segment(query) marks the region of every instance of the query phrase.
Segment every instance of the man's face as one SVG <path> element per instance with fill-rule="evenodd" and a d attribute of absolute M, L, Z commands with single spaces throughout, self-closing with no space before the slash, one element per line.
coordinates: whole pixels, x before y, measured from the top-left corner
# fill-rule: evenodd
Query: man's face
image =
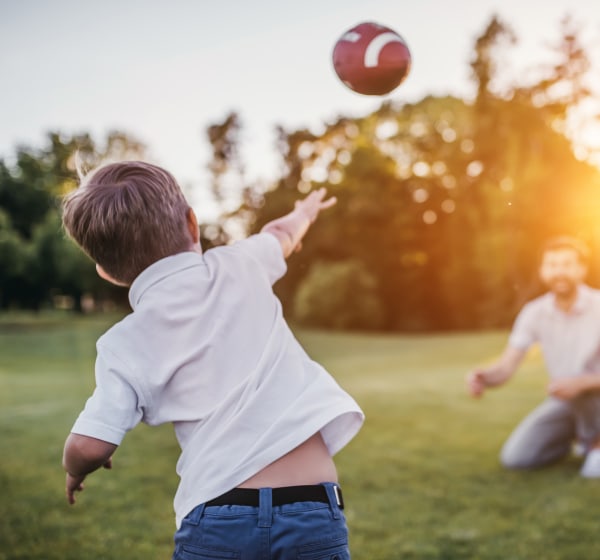
<path fill-rule="evenodd" d="M 585 265 L 581 262 L 577 252 L 572 249 L 567 248 L 547 251 L 543 255 L 539 273 L 541 279 L 548 288 L 555 294 L 561 296 L 567 296 L 572 294 L 576 290 L 578 285 L 584 280 L 587 270 Z"/>

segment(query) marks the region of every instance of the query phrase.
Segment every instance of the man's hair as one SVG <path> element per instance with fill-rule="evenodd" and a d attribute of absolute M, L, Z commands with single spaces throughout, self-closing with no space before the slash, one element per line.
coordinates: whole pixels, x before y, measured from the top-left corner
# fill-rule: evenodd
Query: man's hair
<path fill-rule="evenodd" d="M 587 245 L 581 240 L 575 237 L 567 236 L 557 236 L 547 240 L 542 249 L 542 257 L 546 252 L 562 250 L 573 250 L 577 254 L 579 259 L 582 264 L 587 265 L 590 258 L 590 251 Z"/>
<path fill-rule="evenodd" d="M 192 244 L 186 220 L 189 207 L 179 186 L 172 175 L 160 167 L 140 161 L 129 161 L 105 165 L 96 169 L 82 179 L 80 187 L 65 197 L 63 204 L 63 224 L 67 232 L 89 256 L 117 281 L 130 285 L 141 272 L 155 262 L 165 257 L 188 250 Z"/>

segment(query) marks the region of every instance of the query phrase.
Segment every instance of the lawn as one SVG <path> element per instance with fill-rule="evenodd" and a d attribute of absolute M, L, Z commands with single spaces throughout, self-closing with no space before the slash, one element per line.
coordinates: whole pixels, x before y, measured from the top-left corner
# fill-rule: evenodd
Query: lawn
<path fill-rule="evenodd" d="M 574 458 L 538 472 L 506 472 L 498 465 L 497 455 L 502 442 L 517 421 L 543 397 L 545 379 L 540 357 L 533 352 L 512 383 L 476 402 L 464 393 L 463 375 L 473 365 L 493 359 L 506 341 L 506 332 L 467 333 L 423 336 L 342 334 L 297 330 L 298 337 L 313 357 L 325 365 L 362 406 L 368 418 L 362 431 L 336 458 L 345 494 L 353 559 L 431 559 L 574 560 L 599 558 L 600 481 L 584 480 L 578 476 L 579 462 Z M 178 481 L 173 468 L 179 451 L 169 425 L 151 429 L 142 425 L 129 434 L 114 458 L 114 470 L 92 474 L 75 507 L 69 507 L 64 498 L 64 477 L 60 464 L 63 440 L 93 386 L 93 364 L 96 339 L 115 317 L 86 317 L 51 315 L 36 319 L 19 316 L 0 317 L 0 559 L 93 560 L 104 559 L 149 560 L 170 558 L 174 519 L 171 502 Z"/>

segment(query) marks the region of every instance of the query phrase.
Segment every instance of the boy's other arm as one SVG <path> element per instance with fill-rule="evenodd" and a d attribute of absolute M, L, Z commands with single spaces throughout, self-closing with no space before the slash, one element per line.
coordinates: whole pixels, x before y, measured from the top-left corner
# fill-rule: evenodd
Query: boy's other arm
<path fill-rule="evenodd" d="M 281 245 L 284 257 L 287 258 L 294 252 L 300 250 L 302 239 L 312 224 L 316 219 L 320 211 L 334 205 L 337 201 L 335 197 L 324 200 L 326 193 L 326 189 L 322 188 L 310 193 L 307 197 L 302 200 L 296 201 L 294 210 L 288 214 L 282 217 L 267 223 L 261 230 L 261 232 L 268 232 L 275 236 L 279 241 Z"/>
<path fill-rule="evenodd" d="M 87 475 L 101 467 L 108 468 L 112 467 L 111 457 L 118 446 L 105 441 L 90 437 L 72 433 L 68 437 L 65 443 L 63 458 L 63 467 L 67 473 L 66 478 L 66 493 L 69 504 L 75 504 L 75 492 L 83 490 L 83 481 Z"/>

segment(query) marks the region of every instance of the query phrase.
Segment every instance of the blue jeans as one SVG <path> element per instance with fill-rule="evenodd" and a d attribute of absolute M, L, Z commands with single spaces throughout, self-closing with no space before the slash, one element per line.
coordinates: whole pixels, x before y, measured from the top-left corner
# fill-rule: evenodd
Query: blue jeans
<path fill-rule="evenodd" d="M 349 560 L 348 533 L 345 518 L 337 503 L 333 483 L 324 483 L 330 503 L 306 501 L 272 507 L 270 488 L 260 488 L 260 503 L 258 507 L 236 505 L 208 506 L 201 504 L 188 514 L 175 534 L 175 551 L 172 560 L 198 560 L 221 559 L 256 560 Z"/>

